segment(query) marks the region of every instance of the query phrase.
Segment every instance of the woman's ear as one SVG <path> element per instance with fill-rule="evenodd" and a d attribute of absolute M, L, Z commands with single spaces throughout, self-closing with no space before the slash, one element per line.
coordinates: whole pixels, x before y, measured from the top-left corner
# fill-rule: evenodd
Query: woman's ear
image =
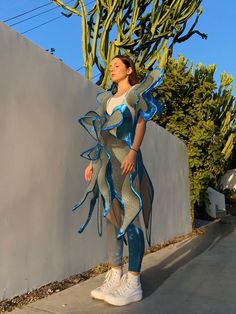
<path fill-rule="evenodd" d="M 130 75 L 133 71 L 131 67 L 130 66 L 127 70 L 127 74 Z"/>

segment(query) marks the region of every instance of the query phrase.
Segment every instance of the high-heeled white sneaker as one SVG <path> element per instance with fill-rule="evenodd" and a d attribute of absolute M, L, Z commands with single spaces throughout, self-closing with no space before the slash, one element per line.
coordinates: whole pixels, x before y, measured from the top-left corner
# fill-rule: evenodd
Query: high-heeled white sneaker
<path fill-rule="evenodd" d="M 104 300 L 108 303 L 113 305 L 120 306 L 126 305 L 135 302 L 140 301 L 143 297 L 143 293 L 140 281 L 140 275 L 136 276 L 129 273 L 124 275 L 123 275 L 121 279 L 120 286 L 112 292 L 108 293 L 104 296 Z"/>
<path fill-rule="evenodd" d="M 107 272 L 104 283 L 99 287 L 91 291 L 91 296 L 96 299 L 103 300 L 104 300 L 104 296 L 108 293 L 109 293 L 115 289 L 120 285 L 120 281 L 122 276 L 122 270 L 120 269 L 113 268 Z"/>

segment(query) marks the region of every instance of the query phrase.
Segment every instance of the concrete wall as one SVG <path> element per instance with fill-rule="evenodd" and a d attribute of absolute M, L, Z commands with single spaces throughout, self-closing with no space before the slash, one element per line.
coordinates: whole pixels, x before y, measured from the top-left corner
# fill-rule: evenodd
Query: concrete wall
<path fill-rule="evenodd" d="M 221 193 L 210 187 L 208 187 L 206 191 L 206 193 L 209 199 L 210 203 L 207 207 L 206 205 L 206 211 L 208 215 L 214 218 L 217 218 L 217 212 L 221 211 L 225 211 L 226 213 L 225 196 L 223 193 Z"/>
<path fill-rule="evenodd" d="M 95 218 L 81 236 L 77 234 L 78 227 L 85 217 L 86 209 L 73 213 L 69 210 L 81 197 L 86 185 L 83 178 L 86 162 L 79 156 L 82 150 L 90 146 L 94 143 L 76 121 L 79 116 L 96 106 L 95 98 L 97 87 L 69 68 L 61 62 L 26 39 L 4 25 L 0 24 L 0 161 L 0 215 L 0 301 L 26 292 L 56 280 L 61 280 L 71 275 L 84 271 L 97 264 L 106 260 L 105 238 L 98 238 Z M 157 243 L 191 231 L 190 215 L 187 154 L 185 144 L 150 121 L 142 148 L 147 168 L 153 181 L 156 193 L 153 210 L 153 243 Z"/>

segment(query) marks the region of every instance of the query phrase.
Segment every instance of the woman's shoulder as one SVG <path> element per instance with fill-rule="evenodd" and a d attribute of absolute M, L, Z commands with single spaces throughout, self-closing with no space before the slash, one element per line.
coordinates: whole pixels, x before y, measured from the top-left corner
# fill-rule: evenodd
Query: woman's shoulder
<path fill-rule="evenodd" d="M 149 91 L 162 83 L 163 79 L 163 70 L 159 68 L 153 70 L 149 73 L 147 73 L 143 80 L 141 82 L 134 85 L 132 87 L 129 91 L 126 96 L 127 100 L 131 103 L 135 100 L 137 101 L 138 98 L 141 97 L 144 92 Z"/>
<path fill-rule="evenodd" d="M 163 105 L 159 103 L 159 101 L 155 100 L 152 95 L 152 91 L 162 83 L 163 79 L 163 75 L 164 73 L 162 69 L 157 68 L 146 75 L 144 79 L 139 83 L 133 86 L 127 95 L 126 99 L 127 103 L 135 109 L 138 114 L 140 112 L 146 121 L 151 119 L 156 112 L 163 111 Z"/>
<path fill-rule="evenodd" d="M 104 107 L 105 109 L 106 105 L 106 104 L 108 100 L 109 99 L 113 96 L 112 95 L 111 91 L 101 90 L 99 91 L 98 92 L 96 98 L 98 105 Z"/>

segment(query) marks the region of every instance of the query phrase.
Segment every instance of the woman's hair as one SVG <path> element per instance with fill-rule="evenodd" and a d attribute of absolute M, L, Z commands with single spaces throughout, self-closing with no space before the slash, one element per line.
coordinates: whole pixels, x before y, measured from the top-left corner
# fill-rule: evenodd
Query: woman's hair
<path fill-rule="evenodd" d="M 132 72 L 129 76 L 128 80 L 129 80 L 130 85 L 132 85 L 132 86 L 138 83 L 139 83 L 139 79 L 136 70 L 135 65 L 133 61 L 130 57 L 124 55 L 120 55 L 120 54 L 113 57 L 112 60 L 116 58 L 120 59 L 125 65 L 127 68 L 131 67 L 132 71 Z"/>

